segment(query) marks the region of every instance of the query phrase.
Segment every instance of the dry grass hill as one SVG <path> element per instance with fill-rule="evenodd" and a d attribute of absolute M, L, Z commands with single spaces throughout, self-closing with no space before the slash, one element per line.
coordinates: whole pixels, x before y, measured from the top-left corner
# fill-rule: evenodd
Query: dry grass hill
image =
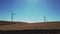
<path fill-rule="evenodd" d="M 52 22 L 44 22 L 46 23 L 42 22 L 32 23 L 20 22 L 12 22 L 4 21 L 0 21 L 0 30 L 24 30 L 37 29 L 42 29 L 40 30 L 45 29 L 43 30 L 48 29 L 60 29 L 60 21 Z"/>

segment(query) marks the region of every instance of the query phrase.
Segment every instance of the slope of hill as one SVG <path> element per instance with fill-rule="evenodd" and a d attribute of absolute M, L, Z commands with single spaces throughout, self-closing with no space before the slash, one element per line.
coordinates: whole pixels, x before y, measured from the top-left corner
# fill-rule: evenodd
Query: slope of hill
<path fill-rule="evenodd" d="M 17 22 L 5 21 L 0 21 L 0 26 L 7 25 L 9 25 L 19 23 L 27 23 L 25 22 Z"/>
<path fill-rule="evenodd" d="M 42 29 L 40 30 L 44 29 L 42 30 L 49 29 L 60 29 L 60 22 L 58 22 L 54 23 L 56 22 L 51 22 L 43 23 L 45 22 L 41 23 L 26 23 L 22 22 L 24 23 L 19 22 L 15 22 L 15 24 L 6 25 L 2 26 L 0 26 L 0 30 L 24 30 L 37 29 Z"/>

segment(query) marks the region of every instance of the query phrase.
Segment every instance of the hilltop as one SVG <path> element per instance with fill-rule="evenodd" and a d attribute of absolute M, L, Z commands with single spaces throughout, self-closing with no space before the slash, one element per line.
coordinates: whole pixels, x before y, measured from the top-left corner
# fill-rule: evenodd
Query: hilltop
<path fill-rule="evenodd" d="M 16 22 L 12 21 L 14 22 L 8 21 L 4 21 L 0 20 L 0 26 L 3 25 L 7 25 L 19 23 L 27 23 L 25 22 Z"/>

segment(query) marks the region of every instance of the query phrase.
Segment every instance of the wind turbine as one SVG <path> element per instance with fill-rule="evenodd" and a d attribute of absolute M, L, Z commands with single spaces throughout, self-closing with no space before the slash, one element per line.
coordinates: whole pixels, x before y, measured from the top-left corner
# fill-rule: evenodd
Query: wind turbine
<path fill-rule="evenodd" d="M 46 22 L 46 17 L 44 15 L 44 22 Z"/>
<path fill-rule="evenodd" d="M 11 22 L 13 22 L 13 16 L 15 15 L 12 10 L 14 10 L 13 8 L 11 11 Z"/>

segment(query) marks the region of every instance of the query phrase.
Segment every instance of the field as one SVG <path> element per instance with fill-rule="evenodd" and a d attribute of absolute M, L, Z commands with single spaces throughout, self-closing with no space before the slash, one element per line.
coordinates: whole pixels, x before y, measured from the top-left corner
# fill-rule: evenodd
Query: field
<path fill-rule="evenodd" d="M 31 30 L 36 29 L 45 30 L 49 30 L 60 29 L 60 22 L 56 21 L 58 22 L 44 22 L 46 23 L 42 22 L 32 23 L 20 22 L 10 22 L 4 21 L 0 21 L 0 30 Z"/>

